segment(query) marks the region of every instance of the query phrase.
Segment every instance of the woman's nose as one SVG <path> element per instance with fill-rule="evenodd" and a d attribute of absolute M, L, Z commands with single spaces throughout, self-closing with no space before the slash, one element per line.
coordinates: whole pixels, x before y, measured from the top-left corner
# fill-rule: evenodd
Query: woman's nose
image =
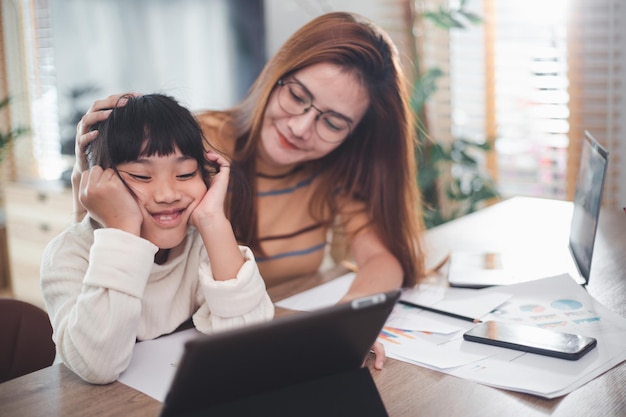
<path fill-rule="evenodd" d="M 299 115 L 290 116 L 288 126 L 293 134 L 297 137 L 305 140 L 311 137 L 315 132 L 315 125 L 317 121 L 318 113 L 315 109 L 311 108 L 306 112 Z"/>

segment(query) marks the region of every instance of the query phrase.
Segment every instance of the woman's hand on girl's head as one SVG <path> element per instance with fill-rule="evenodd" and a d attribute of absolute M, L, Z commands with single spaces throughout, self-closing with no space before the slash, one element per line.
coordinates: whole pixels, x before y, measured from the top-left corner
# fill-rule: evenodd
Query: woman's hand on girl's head
<path fill-rule="evenodd" d="M 104 227 L 111 228 L 116 228 L 139 236 L 143 219 L 140 209 L 133 196 L 113 169 L 104 170 L 99 166 L 95 166 L 81 174 L 81 178 L 78 195 L 80 202 L 90 215 L 94 219 Z"/>
<path fill-rule="evenodd" d="M 92 130 L 93 125 L 107 119 L 113 108 L 124 106 L 128 100 L 120 98 L 126 95 L 137 95 L 126 93 L 120 94 L 112 95 L 102 100 L 95 101 L 78 123 L 75 144 L 75 149 L 76 161 L 74 169 L 74 173 L 81 173 L 89 168 L 85 153 L 87 145 L 93 141 L 98 135 L 98 130 Z"/>
<path fill-rule="evenodd" d="M 230 163 L 221 155 L 213 151 L 208 151 L 205 157 L 210 161 L 216 162 L 219 166 L 219 171 L 211 177 L 207 192 L 199 204 L 194 210 L 191 216 L 191 222 L 194 226 L 198 227 L 201 222 L 217 215 L 221 217 L 225 217 L 224 208 L 224 204 L 229 182 L 230 170 Z"/>
<path fill-rule="evenodd" d="M 86 208 L 81 205 L 79 199 L 78 194 L 81 178 L 81 174 L 89 169 L 89 164 L 86 155 L 86 148 L 98 135 L 98 130 L 92 130 L 92 126 L 97 123 L 106 120 L 111 113 L 111 109 L 117 106 L 124 106 L 128 100 L 119 98 L 127 94 L 118 94 L 112 95 L 103 100 L 98 100 L 94 102 L 87 112 L 81 119 L 77 125 L 77 130 L 75 142 L 75 163 L 72 172 L 71 180 L 74 198 L 74 209 L 76 220 L 80 222 L 86 213 Z M 130 95 L 137 95 L 131 92 Z"/>

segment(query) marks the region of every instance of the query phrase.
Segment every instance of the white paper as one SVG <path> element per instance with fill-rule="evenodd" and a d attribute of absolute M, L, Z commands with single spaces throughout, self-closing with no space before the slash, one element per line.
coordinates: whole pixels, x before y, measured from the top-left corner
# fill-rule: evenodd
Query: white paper
<path fill-rule="evenodd" d="M 184 350 L 184 342 L 202 334 L 193 328 L 152 340 L 135 343 L 132 359 L 127 369 L 119 376 L 118 381 L 123 383 L 154 398 L 159 401 L 163 402 L 175 373 Z"/>
<path fill-rule="evenodd" d="M 523 323 L 551 329 L 594 337 L 598 340 L 597 347 L 577 361 L 554 358 L 465 341 L 458 337 L 453 337 L 439 334 L 420 334 L 415 340 L 430 347 L 417 347 L 417 341 L 400 336 L 390 338 L 383 333 L 379 339 L 384 345 L 389 357 L 437 370 L 487 385 L 552 398 L 564 395 L 583 385 L 626 359 L 626 320 L 601 305 L 567 274 L 509 286 L 502 288 L 494 287 L 478 291 L 487 293 L 510 292 L 512 297 L 492 313 L 482 318 Z M 445 360 L 436 356 L 435 346 L 440 348 L 445 345 L 449 363 L 467 361 L 464 365 L 447 369 Z M 467 354 L 484 355 L 483 359 L 469 362 Z M 407 336 L 415 336 L 416 332 L 407 332 Z M 467 322 L 467 329 L 473 325 Z"/>
<path fill-rule="evenodd" d="M 355 277 L 355 273 L 348 273 L 331 281 L 295 295 L 279 301 L 275 303 L 275 306 L 291 310 L 304 311 L 310 311 L 337 304 L 340 300 L 348 291 Z"/>
<path fill-rule="evenodd" d="M 458 333 L 449 338 L 420 332 L 400 332 L 395 328 L 385 327 L 379 339 L 384 344 L 386 353 L 389 357 L 418 365 L 424 365 L 430 368 L 440 370 L 454 368 L 473 363 L 486 358 L 488 355 L 478 349 L 460 349 L 459 345 L 461 341 L 460 337 L 462 333 Z"/>
<path fill-rule="evenodd" d="M 462 329 L 453 323 L 446 323 L 440 319 L 439 315 L 422 310 L 400 304 L 397 304 L 392 311 L 385 326 L 397 329 L 435 333 L 442 334 L 452 334 Z"/>
<path fill-rule="evenodd" d="M 501 292 L 485 292 L 481 290 L 473 290 L 427 285 L 421 285 L 411 289 L 403 289 L 401 299 L 409 301 L 469 317 L 479 318 L 490 312 L 511 297 L 511 293 Z M 274 304 L 282 308 L 300 311 L 310 311 L 336 304 L 348 291 L 355 277 L 355 273 L 348 273 L 324 284 L 279 301 Z M 411 329 L 429 331 L 434 330 L 432 325 L 424 328 L 413 327 Z M 446 333 L 451 330 L 442 330 Z"/>
<path fill-rule="evenodd" d="M 467 317 L 479 319 L 489 313 L 512 297 L 511 293 L 505 287 L 499 292 L 446 287 L 431 285 L 420 285 L 410 289 L 403 290 L 401 300 L 405 300 L 411 302 Z"/>

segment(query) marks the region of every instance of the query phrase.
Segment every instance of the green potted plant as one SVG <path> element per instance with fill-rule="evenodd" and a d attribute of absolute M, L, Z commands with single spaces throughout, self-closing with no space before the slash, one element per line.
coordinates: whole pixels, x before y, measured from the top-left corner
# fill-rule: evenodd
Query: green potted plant
<path fill-rule="evenodd" d="M 424 221 L 427 229 L 477 210 L 488 200 L 499 197 L 495 183 L 488 173 L 482 171 L 480 161 L 482 156 L 490 150 L 489 141 L 478 143 L 462 138 L 455 138 L 451 144 L 442 144 L 429 135 L 425 107 L 429 98 L 437 89 L 437 79 L 444 74 L 439 68 L 431 68 L 424 70 L 421 66 L 420 58 L 416 52 L 413 58 L 415 79 L 411 99 L 411 105 L 418 123 L 417 131 L 418 141 L 416 156 L 418 167 L 418 181 L 424 204 Z M 443 30 L 462 29 L 468 26 L 481 23 L 482 19 L 477 15 L 467 10 L 466 0 L 461 0 L 456 8 L 439 7 L 436 11 L 414 12 L 414 19 L 427 19 Z M 418 51 L 415 44 L 413 50 Z"/>
<path fill-rule="evenodd" d="M 3 160 L 6 152 L 13 140 L 27 131 L 27 129 L 20 127 L 16 127 L 18 128 L 10 129 L 7 131 L 0 130 L 0 164 Z M 0 101 L 0 112 L 6 107 L 8 107 L 10 101 L 10 97 L 6 97 Z"/>

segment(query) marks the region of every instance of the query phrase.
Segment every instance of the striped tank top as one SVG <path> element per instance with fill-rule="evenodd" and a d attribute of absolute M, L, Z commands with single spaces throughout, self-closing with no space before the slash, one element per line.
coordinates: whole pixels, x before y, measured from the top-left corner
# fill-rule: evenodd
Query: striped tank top
<path fill-rule="evenodd" d="M 257 178 L 259 230 L 260 243 L 265 255 L 256 254 L 256 259 L 262 275 L 268 287 L 300 275 L 314 272 L 318 270 L 324 258 L 325 253 L 327 228 L 314 220 L 309 214 L 309 206 L 315 186 L 316 175 L 307 172 L 295 172 L 285 176 L 271 177 L 259 174 Z"/>

